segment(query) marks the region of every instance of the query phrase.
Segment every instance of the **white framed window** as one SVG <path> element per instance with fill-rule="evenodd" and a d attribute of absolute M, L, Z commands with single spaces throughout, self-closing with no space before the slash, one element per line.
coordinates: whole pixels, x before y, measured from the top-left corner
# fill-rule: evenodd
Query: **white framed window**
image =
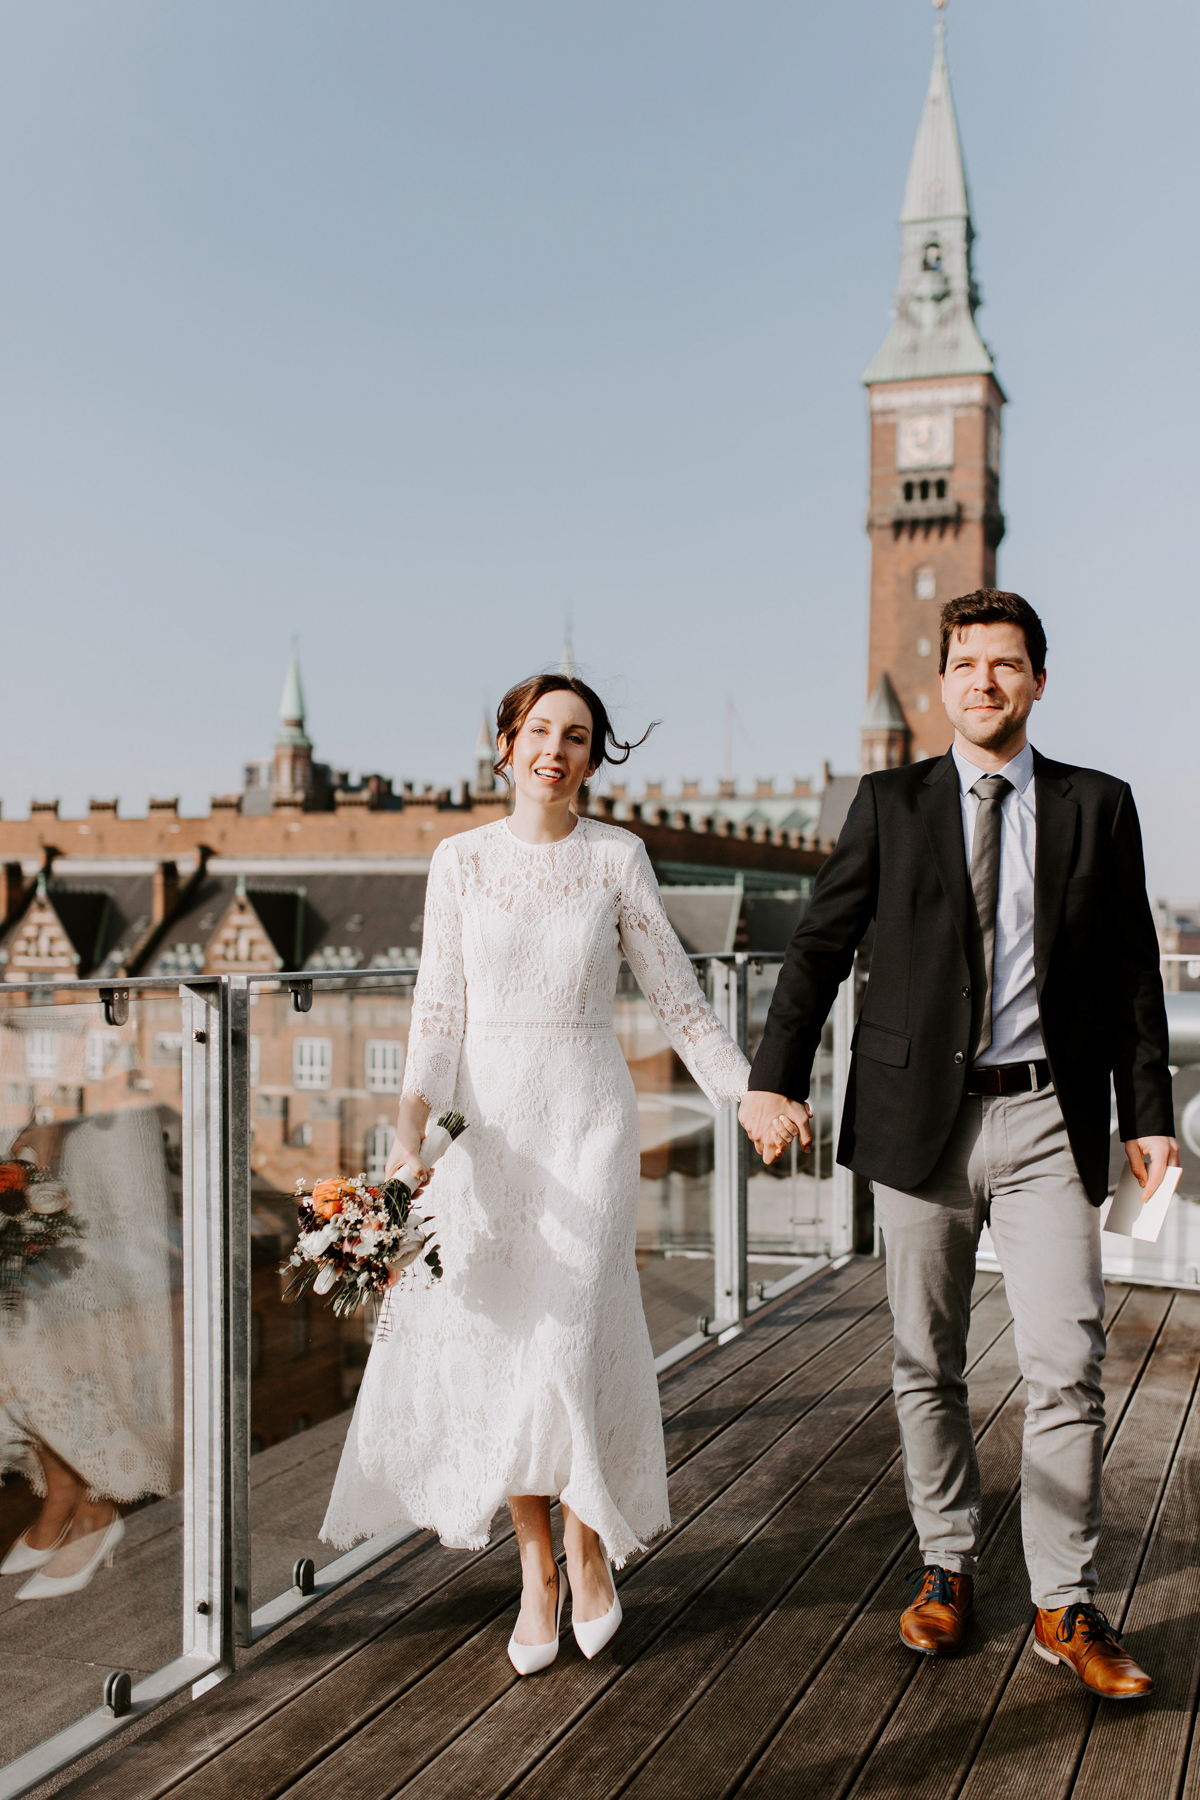
<path fill-rule="evenodd" d="M 299 1090 L 329 1090 L 332 1082 L 332 1040 L 328 1038 L 296 1038 L 293 1043 L 293 1086 Z"/>
<path fill-rule="evenodd" d="M 155 1033 L 152 1043 L 150 1060 L 153 1066 L 171 1067 L 181 1064 L 183 1043 L 182 1034 L 170 1032 Z"/>
<path fill-rule="evenodd" d="M 400 1093 L 404 1060 L 404 1044 L 398 1040 L 367 1040 L 365 1058 L 366 1088 L 373 1093 Z"/>
<path fill-rule="evenodd" d="M 249 1039 L 249 1080 L 252 1088 L 257 1086 L 260 1078 L 261 1050 L 261 1038 L 256 1035 L 251 1035 Z"/>
<path fill-rule="evenodd" d="M 96 1082 L 103 1080 L 118 1049 L 119 1039 L 116 1033 L 99 1029 L 87 1031 L 85 1042 L 85 1081 Z"/>
<path fill-rule="evenodd" d="M 382 1180 L 385 1173 L 386 1162 L 395 1139 L 395 1130 L 387 1124 L 380 1124 L 366 1135 L 366 1173 L 369 1180 L 374 1181 Z"/>
<path fill-rule="evenodd" d="M 59 1033 L 43 1030 L 29 1032 L 25 1040 L 25 1057 L 26 1077 L 31 1080 L 52 1080 L 57 1078 L 60 1064 L 61 1042 Z"/>

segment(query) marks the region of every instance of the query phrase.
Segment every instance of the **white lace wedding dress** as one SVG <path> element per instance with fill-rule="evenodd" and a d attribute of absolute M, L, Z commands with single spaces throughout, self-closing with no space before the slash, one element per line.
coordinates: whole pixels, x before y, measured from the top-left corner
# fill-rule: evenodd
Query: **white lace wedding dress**
<path fill-rule="evenodd" d="M 669 1524 L 661 1414 L 635 1262 L 640 1147 L 635 1092 L 611 1020 L 622 953 L 687 1069 L 718 1108 L 744 1094 L 749 1066 L 708 1006 L 663 908 L 645 849 L 635 835 L 583 817 L 564 841 L 542 846 L 519 841 L 503 820 L 443 841 L 432 858 L 404 1084 L 428 1102 L 434 1117 L 455 1106 L 470 1125 L 437 1166 L 428 1195 L 439 1226 L 445 1277 L 426 1288 L 405 1278 L 392 1294 L 389 1336 L 372 1348 L 321 1535 L 339 1547 L 405 1522 L 433 1528 L 448 1547 L 482 1548 L 495 1512 L 510 1495 L 558 1494 L 600 1537 L 616 1565 Z"/>

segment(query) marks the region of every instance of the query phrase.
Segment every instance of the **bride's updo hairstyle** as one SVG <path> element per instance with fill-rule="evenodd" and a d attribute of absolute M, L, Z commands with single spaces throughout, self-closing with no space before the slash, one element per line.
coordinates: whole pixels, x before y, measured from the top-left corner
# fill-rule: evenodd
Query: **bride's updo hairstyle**
<path fill-rule="evenodd" d="M 582 700 L 593 716 L 591 756 L 593 772 L 604 762 L 619 765 L 627 761 L 633 750 L 643 743 L 658 722 L 653 722 L 639 740 L 624 742 L 616 738 L 607 709 L 595 691 L 579 678 L 555 673 L 546 673 L 530 677 L 510 688 L 497 709 L 496 728 L 499 755 L 493 771 L 507 783 L 513 743 L 537 702 L 549 692 L 570 691 Z"/>

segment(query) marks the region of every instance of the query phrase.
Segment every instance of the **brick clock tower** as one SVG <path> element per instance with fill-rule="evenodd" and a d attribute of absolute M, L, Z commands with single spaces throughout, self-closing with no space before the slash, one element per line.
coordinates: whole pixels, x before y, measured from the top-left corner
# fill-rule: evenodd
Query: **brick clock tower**
<path fill-rule="evenodd" d="M 981 300 L 972 269 L 973 225 L 944 49 L 944 23 L 939 11 L 933 67 L 904 194 L 900 272 L 892 328 L 863 378 L 869 393 L 870 495 L 867 525 L 871 543 L 868 703 L 862 723 L 863 769 L 889 767 L 943 753 L 952 739 L 938 690 L 938 611 L 944 600 L 995 582 L 996 549 L 1005 529 L 1000 503 L 1001 408 L 1006 400 L 973 317 Z"/>

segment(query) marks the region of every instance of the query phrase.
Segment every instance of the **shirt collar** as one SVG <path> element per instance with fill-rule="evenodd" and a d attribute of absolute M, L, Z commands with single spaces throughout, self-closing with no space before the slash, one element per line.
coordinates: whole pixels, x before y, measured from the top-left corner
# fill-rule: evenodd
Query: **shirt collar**
<path fill-rule="evenodd" d="M 985 771 L 970 763 L 961 755 L 956 745 L 951 750 L 959 776 L 961 793 L 965 795 L 983 774 L 992 773 L 1003 775 L 1019 793 L 1024 794 L 1034 775 L 1033 754 L 1031 745 L 1027 742 L 1020 752 L 1006 765 L 999 770 Z"/>

